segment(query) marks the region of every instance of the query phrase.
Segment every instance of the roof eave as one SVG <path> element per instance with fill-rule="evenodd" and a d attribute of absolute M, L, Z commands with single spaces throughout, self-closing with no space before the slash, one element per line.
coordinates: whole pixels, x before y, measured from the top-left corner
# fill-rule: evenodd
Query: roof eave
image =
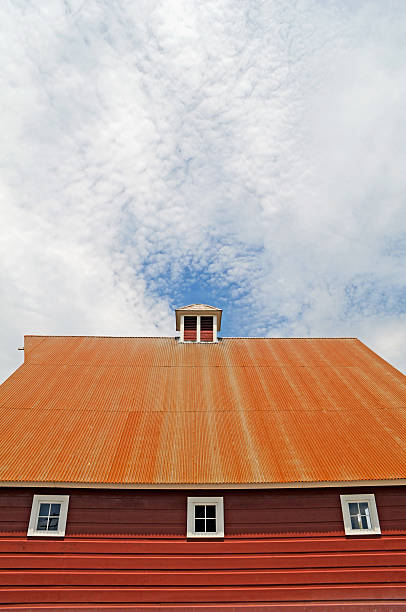
<path fill-rule="evenodd" d="M 402 486 L 406 485 L 406 478 L 396 478 L 395 479 L 367 480 L 335 481 L 306 481 L 284 482 L 242 483 L 119 483 L 97 482 L 31 481 L 0 481 L 0 487 L 59 488 L 83 488 L 106 489 L 121 489 L 125 490 L 138 489 L 157 489 L 165 490 L 174 489 L 178 490 L 191 489 L 283 489 L 291 488 L 296 489 L 323 488 L 342 488 L 366 486 Z"/>

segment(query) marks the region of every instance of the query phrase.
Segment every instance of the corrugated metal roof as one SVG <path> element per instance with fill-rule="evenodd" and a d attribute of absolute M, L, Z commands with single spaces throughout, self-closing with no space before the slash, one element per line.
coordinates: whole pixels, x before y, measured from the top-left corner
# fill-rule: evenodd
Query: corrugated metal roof
<path fill-rule="evenodd" d="M 406 479 L 406 378 L 356 339 L 272 339 L 226 338 L 215 344 L 181 344 L 171 338 L 57 337 L 25 336 L 25 362 L 0 388 L 0 481 L 139 484 L 239 484 Z"/>

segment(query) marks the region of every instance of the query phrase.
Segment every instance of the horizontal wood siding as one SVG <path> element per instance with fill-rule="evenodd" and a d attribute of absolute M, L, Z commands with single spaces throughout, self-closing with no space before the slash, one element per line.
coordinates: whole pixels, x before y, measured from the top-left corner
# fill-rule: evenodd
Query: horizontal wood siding
<path fill-rule="evenodd" d="M 202 609 L 243 609 L 248 603 L 261 608 L 272 606 L 294 607 L 304 602 L 318 609 L 328 604 L 329 609 L 347 608 L 383 610 L 406 605 L 406 487 L 384 487 L 364 490 L 375 493 L 383 536 L 345 537 L 343 528 L 338 489 L 242 491 L 134 491 L 71 489 L 52 491 L 71 495 L 65 538 L 26 537 L 33 493 L 50 492 L 43 489 L 0 489 L 0 604 L 10 607 L 31 605 L 48 609 L 60 607 L 107 606 L 114 610 L 118 605 L 161 609 L 179 607 Z M 190 496 L 224 496 L 225 538 L 217 540 L 186 540 L 186 498 Z M 351 489 L 355 494 L 363 489 Z"/>

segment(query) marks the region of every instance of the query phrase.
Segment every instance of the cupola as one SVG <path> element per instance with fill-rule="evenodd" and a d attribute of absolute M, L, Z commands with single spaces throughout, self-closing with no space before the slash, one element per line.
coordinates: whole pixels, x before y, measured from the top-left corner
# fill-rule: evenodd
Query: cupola
<path fill-rule="evenodd" d="M 187 306 L 182 307 L 175 310 L 176 318 L 176 330 L 180 332 L 180 342 L 207 342 L 214 343 L 218 341 L 217 334 L 221 327 L 222 310 L 213 306 L 202 304 L 192 304 Z"/>

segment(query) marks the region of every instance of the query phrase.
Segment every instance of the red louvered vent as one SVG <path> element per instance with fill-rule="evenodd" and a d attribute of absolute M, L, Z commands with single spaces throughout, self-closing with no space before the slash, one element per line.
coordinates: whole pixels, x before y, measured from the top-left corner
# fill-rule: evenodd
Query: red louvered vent
<path fill-rule="evenodd" d="M 184 341 L 197 341 L 197 316 L 184 316 Z"/>
<path fill-rule="evenodd" d="M 206 342 L 213 342 L 213 317 L 209 316 L 202 316 L 200 321 L 201 325 L 200 334 L 200 340 Z"/>

